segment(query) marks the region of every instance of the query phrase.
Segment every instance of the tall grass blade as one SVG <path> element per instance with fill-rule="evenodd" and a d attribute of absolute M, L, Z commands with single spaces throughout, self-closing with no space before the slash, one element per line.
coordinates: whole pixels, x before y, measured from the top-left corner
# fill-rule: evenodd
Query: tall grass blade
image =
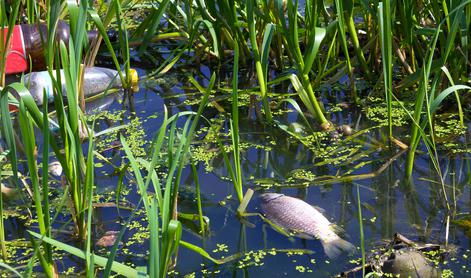
<path fill-rule="evenodd" d="M 438 40 L 439 30 L 437 29 L 435 33 L 434 37 L 430 45 L 430 50 L 426 59 L 424 65 L 421 70 L 422 78 L 418 90 L 419 94 L 417 95 L 413 117 L 414 122 L 418 124 L 412 126 L 411 138 L 410 149 L 407 157 L 406 168 L 406 175 L 410 177 L 413 171 L 413 167 L 416 149 L 420 140 L 420 136 L 419 132 L 423 105 L 426 94 L 427 94 L 429 77 L 432 64 L 434 50 Z"/>
<path fill-rule="evenodd" d="M 27 162 L 31 184 L 33 189 L 33 196 L 35 207 L 35 211 L 39 227 L 40 235 L 48 236 L 50 229 L 47 225 L 49 220 L 49 216 L 48 212 L 44 212 L 43 201 L 43 195 L 41 190 L 36 159 L 36 153 L 35 155 L 36 147 L 35 136 L 32 121 L 29 116 L 24 104 L 20 99 L 19 114 L 19 120 Z M 54 271 L 52 262 L 47 259 L 52 257 L 52 254 L 44 254 L 40 250 L 38 254 L 39 255 L 42 266 L 45 273 L 48 277 L 53 277 Z M 45 244 L 44 249 L 50 251 L 50 247 Z M 46 215 L 48 219 L 46 221 Z"/>
<path fill-rule="evenodd" d="M 234 176 L 235 180 L 232 180 L 236 191 L 239 202 L 241 202 L 243 198 L 242 179 L 242 171 L 240 158 L 239 139 L 239 123 L 238 90 L 238 82 L 239 54 L 239 49 L 238 45 L 234 45 L 234 60 L 232 82 L 232 110 L 230 122 L 231 137 L 233 150 L 234 170 Z"/>
<path fill-rule="evenodd" d="M 347 70 L 350 77 L 351 85 L 352 97 L 354 98 L 355 102 L 358 102 L 358 96 L 356 95 L 355 82 L 354 83 L 353 69 L 351 64 L 350 55 L 348 49 L 345 27 L 344 19 L 343 0 L 335 0 L 336 9 L 337 9 L 338 26 L 340 38 L 340 42 L 346 59 L 347 66 Z"/>
<path fill-rule="evenodd" d="M 84 202 L 87 202 L 86 206 L 87 216 L 86 224 L 87 229 L 86 238 L 86 251 L 85 249 L 87 272 L 87 277 L 94 277 L 95 266 L 94 265 L 94 254 L 92 251 L 92 229 L 91 229 L 93 222 L 92 223 L 93 205 L 93 198 L 94 176 L 94 158 L 93 154 L 94 146 L 93 124 L 91 129 L 86 132 L 89 134 L 88 151 L 87 157 L 86 172 L 84 188 L 85 196 Z"/>
<path fill-rule="evenodd" d="M 12 1 L 12 5 L 10 7 L 10 13 L 7 17 L 6 1 L 0 1 L 0 87 L 5 87 L 5 79 L 6 57 L 9 52 L 10 42 L 13 31 L 18 15 L 19 9 L 21 2 L 20 0 L 16 0 Z M 8 31 L 5 30 L 5 27 L 8 27 Z"/>
<path fill-rule="evenodd" d="M 360 243 L 361 247 L 362 263 L 362 277 L 365 277 L 365 267 L 366 263 L 365 248 L 364 234 L 363 227 L 363 221 L 361 203 L 359 187 L 358 185 L 356 186 L 357 200 L 358 218 L 360 233 Z"/>
<path fill-rule="evenodd" d="M 389 0 L 383 0 L 385 1 L 378 4 L 378 10 L 380 31 L 381 43 L 381 53 L 383 69 L 383 73 L 385 96 L 387 107 L 388 118 L 389 136 L 391 139 L 393 136 L 392 110 L 392 45 L 392 35 L 391 24 L 392 20 L 391 9 L 391 5 Z"/>
<path fill-rule="evenodd" d="M 268 106 L 267 87 L 267 80 L 268 58 L 268 53 L 266 48 L 270 46 L 274 26 L 271 24 L 267 24 L 265 31 L 266 31 L 262 47 L 262 53 L 260 53 L 258 45 L 257 36 L 255 28 L 256 23 L 254 7 L 254 0 L 248 0 L 246 7 L 247 18 L 251 45 L 255 63 L 255 66 L 259 83 L 263 106 L 267 121 L 270 122 L 272 121 L 272 117 L 269 105 Z M 239 59 L 239 55 L 240 55 L 238 46 L 234 46 L 234 69 L 233 74 L 236 73 L 235 69 L 238 68 Z M 233 90 L 234 88 L 234 82 L 233 84 Z"/>
<path fill-rule="evenodd" d="M 160 23 L 160 21 L 170 1 L 171 0 L 164 0 L 159 3 L 159 5 L 157 9 L 154 8 L 149 16 L 151 20 L 144 25 L 144 21 L 138 29 L 143 30 L 141 31 L 147 30 L 144 32 L 144 37 L 143 42 L 139 49 L 139 54 L 141 54 L 146 50 L 148 43 L 151 39 L 152 36 L 154 36 L 157 30 Z"/>
<path fill-rule="evenodd" d="M 61 242 L 45 236 L 39 234 L 32 231 L 29 231 L 30 234 L 40 240 L 50 244 L 61 250 L 65 251 L 86 261 L 86 252 L 75 247 Z M 126 277 L 146 277 L 142 273 L 124 264 L 115 261 L 112 264 L 111 269 L 118 274 L 122 275 Z M 107 262 L 107 258 L 98 255 L 94 255 L 94 262 L 101 267 L 105 267 Z"/>

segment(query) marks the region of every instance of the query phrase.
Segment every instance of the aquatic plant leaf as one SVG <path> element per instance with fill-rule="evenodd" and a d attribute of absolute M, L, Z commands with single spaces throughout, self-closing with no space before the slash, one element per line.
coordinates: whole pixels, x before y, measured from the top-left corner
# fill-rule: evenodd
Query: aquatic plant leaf
<path fill-rule="evenodd" d="M 151 198 L 150 211 L 147 211 L 148 219 L 148 225 L 150 232 L 149 252 L 148 269 L 148 274 L 152 277 L 164 277 L 168 264 L 169 259 L 166 253 L 163 252 L 163 248 L 161 248 L 168 239 L 167 234 L 159 234 L 159 222 L 158 215 L 157 202 L 155 196 Z M 162 238 L 162 240 L 159 239 Z"/>
<path fill-rule="evenodd" d="M 87 273 L 87 277 L 93 277 L 95 268 L 94 263 L 94 255 L 91 250 L 92 250 L 92 229 L 93 197 L 94 175 L 94 158 L 93 154 L 94 146 L 94 140 L 93 131 L 95 122 L 94 121 L 90 130 L 85 126 L 89 135 L 89 142 L 87 158 L 86 167 L 86 171 L 84 187 L 85 196 L 84 201 L 86 204 L 83 205 L 87 208 L 87 232 L 85 253 L 86 257 Z"/>
<path fill-rule="evenodd" d="M 146 50 L 147 46 L 151 40 L 151 37 L 154 36 L 157 30 L 160 23 L 160 20 L 164 13 L 170 1 L 171 0 L 163 0 L 163 1 L 159 3 L 158 9 L 153 9 L 149 17 L 151 20 L 149 24 L 148 22 L 148 26 L 145 26 L 146 32 L 145 31 L 143 42 L 138 51 L 140 55 Z"/>
<path fill-rule="evenodd" d="M 303 85 L 299 79 L 297 75 L 293 74 L 290 76 L 290 80 L 293 86 L 298 93 L 303 103 L 306 107 L 309 112 L 313 115 L 316 115 L 316 111 L 312 103 L 310 102 L 308 94 Z"/>
<path fill-rule="evenodd" d="M 438 40 L 439 34 L 439 29 L 437 29 L 432 41 L 429 46 L 429 51 L 426 58 L 425 63 L 420 71 L 422 78 L 420 82 L 418 93 L 417 97 L 416 97 L 414 113 L 412 119 L 414 123 L 412 127 L 411 137 L 410 150 L 408 154 L 406 166 L 406 172 L 407 176 L 411 176 L 413 168 L 415 153 L 418 144 L 421 138 L 421 133 L 424 131 L 421 127 L 421 116 L 424 102 L 428 87 L 428 80 L 429 78 L 433 60 L 434 49 L 435 49 Z M 423 138 L 426 139 L 425 135 Z M 404 110 L 408 113 L 406 109 Z"/>
<path fill-rule="evenodd" d="M 212 23 L 208 20 L 200 20 L 202 19 L 198 20 L 194 23 L 194 35 L 193 33 L 191 37 L 190 35 L 190 44 L 193 40 L 193 37 L 197 35 L 198 32 L 199 34 L 199 26 L 203 24 L 205 25 L 208 30 L 213 41 L 213 50 L 216 57 L 220 58 L 219 45 L 218 41 L 219 41 L 214 27 Z"/>
<path fill-rule="evenodd" d="M 208 18 L 213 22 L 216 22 L 217 19 L 212 16 L 209 12 L 213 11 L 214 9 L 213 7 L 213 9 L 206 7 L 206 2 L 203 0 L 197 0 L 196 2 L 200 11 L 202 14 L 203 15 Z M 214 4 L 214 2 L 211 2 L 209 7 L 212 7 Z"/>
<path fill-rule="evenodd" d="M 308 74 L 311 70 L 313 64 L 316 57 L 321 44 L 326 35 L 326 29 L 324 28 L 317 27 L 312 31 L 314 31 L 310 38 L 309 37 L 309 42 L 305 51 L 304 62 L 304 67 L 303 74 Z"/>
<path fill-rule="evenodd" d="M 29 92 L 22 84 L 18 83 L 14 83 L 9 85 L 2 89 L 0 99 L 1 120 L 2 124 L 1 129 L 1 135 L 5 140 L 10 151 L 8 154 L 11 164 L 13 172 L 14 180 L 15 184 L 18 184 L 18 169 L 17 154 L 13 126 L 8 106 L 9 96 L 9 91 L 14 90 L 19 93 L 29 94 Z"/>
<path fill-rule="evenodd" d="M 433 101 L 430 106 L 430 112 L 432 113 L 436 112 L 439 107 L 445 98 L 449 95 L 459 90 L 470 90 L 471 88 L 470 86 L 464 85 L 456 85 L 449 87 L 441 92 Z"/>
<path fill-rule="evenodd" d="M 82 259 L 86 260 L 86 252 L 77 248 L 48 237 L 44 237 L 39 234 L 32 231 L 28 231 L 31 235 L 56 247 L 61 250 L 65 251 Z M 121 263 L 114 261 L 111 267 L 112 271 L 127 277 L 146 277 L 148 276 L 140 272 L 133 268 Z M 107 262 L 107 258 L 94 254 L 94 263 L 102 267 L 105 267 Z"/>
<path fill-rule="evenodd" d="M 112 45 L 107 35 L 105 27 L 100 17 L 96 11 L 92 9 L 89 9 L 88 12 L 91 18 L 95 24 L 100 34 L 101 34 L 107 48 L 115 65 L 116 70 L 117 70 L 122 83 L 122 84 L 127 85 L 127 81 L 122 72 L 121 69 L 120 65 Z M 113 3 L 116 1 L 112 1 L 112 5 L 116 5 Z"/>
<path fill-rule="evenodd" d="M 193 160 L 192 155 L 190 152 L 190 163 L 194 181 L 196 194 L 196 198 L 198 213 L 197 217 L 198 217 L 200 228 L 199 232 L 204 236 L 206 230 L 209 230 L 209 218 L 203 215 L 202 206 L 202 202 L 200 184 L 198 174 L 195 163 L 194 158 Z M 205 223 L 207 224 L 205 227 Z"/>
<path fill-rule="evenodd" d="M 310 124 L 298 103 L 293 99 L 289 98 L 285 99 L 283 99 L 282 102 L 287 102 L 293 106 L 296 111 L 301 117 L 306 125 L 311 131 L 313 130 Z"/>
<path fill-rule="evenodd" d="M 14 274 L 18 276 L 19 277 L 25 277 L 19 273 L 16 269 L 4 263 L 0 262 L 0 267 L 2 267 L 10 271 Z"/>
<path fill-rule="evenodd" d="M 108 128 L 103 130 L 96 133 L 94 133 L 94 138 L 95 138 L 109 134 L 112 134 L 119 130 L 128 128 L 130 124 L 122 124 L 124 125 L 119 125 Z"/>
<path fill-rule="evenodd" d="M 223 264 L 236 259 L 240 257 L 241 255 L 242 254 L 238 253 L 228 256 L 222 259 L 216 259 L 210 256 L 205 250 L 200 247 L 182 240 L 180 240 L 180 244 L 181 246 L 190 250 L 197 253 L 202 256 L 217 264 Z"/>
<path fill-rule="evenodd" d="M 103 277 L 110 277 L 111 272 L 111 268 L 114 261 L 114 259 L 118 251 L 119 244 L 121 241 L 126 230 L 126 229 L 131 222 L 135 215 L 134 213 L 124 222 L 122 227 L 116 238 L 114 245 L 108 255 L 106 266 L 103 271 Z M 137 204 L 136 204 L 134 212 L 138 210 L 139 207 L 140 209 L 140 205 L 142 202 L 142 197 Z M 146 268 L 142 272 L 140 267 L 135 268 L 140 274 L 146 271 Z"/>
<path fill-rule="evenodd" d="M 392 79 L 392 69 L 393 65 L 392 54 L 392 35 L 391 24 L 393 15 L 391 13 L 391 6 L 389 0 L 384 0 L 384 2 L 379 2 L 378 5 L 379 24 L 380 30 L 381 53 L 383 70 L 384 89 L 385 93 L 385 98 L 387 105 L 388 122 L 389 132 L 389 137 L 392 138 L 393 136 L 392 109 L 392 102 L 393 96 Z"/>
<path fill-rule="evenodd" d="M 167 245 L 167 252 L 163 254 L 165 256 L 161 256 L 165 259 L 164 261 L 164 265 L 162 265 L 164 277 L 167 272 L 167 268 L 170 264 L 170 260 L 171 260 L 173 254 L 175 254 L 181 242 L 182 228 L 180 221 L 172 219 L 173 220 L 170 220 L 168 224 L 167 234 L 163 237 L 168 240 Z"/>
<path fill-rule="evenodd" d="M 463 109 L 462 107 L 460 98 L 458 93 L 455 90 L 456 103 L 457 101 L 458 114 L 460 119 L 460 123 L 463 128 L 464 126 L 464 116 Z M 448 67 L 443 66 L 441 69 L 445 74 L 447 76 L 448 80 L 452 86 L 455 85 L 450 73 L 447 68 Z M 434 97 L 434 95 L 431 95 L 431 97 Z"/>
<path fill-rule="evenodd" d="M 365 275 L 366 258 L 365 251 L 366 250 L 365 246 L 363 222 L 362 210 L 361 205 L 360 188 L 357 184 L 356 187 L 357 203 L 358 215 L 358 219 L 360 234 L 360 243 L 362 263 L 362 270 L 363 278 Z"/>
<path fill-rule="evenodd" d="M 247 207 L 254 193 L 254 191 L 253 190 L 249 188 L 246 192 L 238 208 L 237 207 L 237 212 L 240 216 L 241 215 L 244 213 L 245 213 Z"/>
<path fill-rule="evenodd" d="M 271 23 L 268 23 L 265 28 L 264 35 L 261 47 L 261 62 L 263 69 L 263 71 L 265 82 L 267 82 L 268 64 L 268 60 L 270 51 L 270 47 L 273 36 L 275 29 L 275 25 Z"/>
<path fill-rule="evenodd" d="M 370 6 L 370 1 L 364 0 L 360 0 L 359 2 L 364 10 L 368 11 L 368 13 L 372 15 L 376 18 L 377 16 L 376 10 L 374 8 L 373 9 L 371 4 Z"/>

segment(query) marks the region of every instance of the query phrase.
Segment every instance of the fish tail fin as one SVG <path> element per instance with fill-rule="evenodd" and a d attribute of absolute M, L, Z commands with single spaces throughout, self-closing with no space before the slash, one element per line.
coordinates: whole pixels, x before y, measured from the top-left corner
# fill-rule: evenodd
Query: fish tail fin
<path fill-rule="evenodd" d="M 332 241 L 321 241 L 325 252 L 327 256 L 331 259 L 333 259 L 337 257 L 342 253 L 346 253 L 351 254 L 355 251 L 355 246 L 349 242 L 340 238 L 338 238 Z"/>

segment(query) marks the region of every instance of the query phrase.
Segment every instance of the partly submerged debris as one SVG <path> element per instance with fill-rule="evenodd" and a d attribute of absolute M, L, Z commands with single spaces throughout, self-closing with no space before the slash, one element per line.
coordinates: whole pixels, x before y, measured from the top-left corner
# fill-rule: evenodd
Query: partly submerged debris
<path fill-rule="evenodd" d="M 353 130 L 351 126 L 347 125 L 344 124 L 344 125 L 339 126 L 337 129 L 338 132 L 343 134 L 345 136 L 349 136 L 353 134 Z"/>
<path fill-rule="evenodd" d="M 307 203 L 299 199 L 281 194 L 273 193 L 265 193 L 260 195 L 262 209 L 268 219 L 276 225 L 288 232 L 293 233 L 295 236 L 307 239 L 319 239 L 323 245 L 326 255 L 330 258 L 335 258 L 343 252 L 352 252 L 356 248 L 350 243 L 342 239 L 334 232 L 332 223 L 326 218 L 316 209 Z"/>
<path fill-rule="evenodd" d="M 426 258 L 422 253 L 418 251 L 413 248 L 403 248 L 391 253 L 383 263 L 381 270 L 383 274 L 391 274 L 395 276 L 399 275 L 399 277 L 440 277 L 440 273 L 438 269 L 430 265 Z"/>
<path fill-rule="evenodd" d="M 96 67 L 88 67 L 84 69 L 82 80 L 83 78 L 82 90 L 84 93 L 85 97 L 93 96 L 106 91 L 112 88 L 118 89 L 123 87 L 123 85 L 118 71 L 106 68 Z M 54 83 L 48 71 L 43 71 L 39 72 L 34 72 L 24 75 L 24 82 L 25 86 L 29 86 L 29 92 L 37 104 L 41 105 L 44 103 L 52 103 L 54 99 L 53 91 Z M 136 70 L 130 68 L 129 75 L 124 78 L 129 78 L 131 82 L 130 86 L 133 92 L 138 92 L 138 75 Z M 60 71 L 62 86 L 62 94 L 67 97 L 66 88 L 67 88 L 65 78 L 66 73 L 62 70 Z M 43 91 L 46 91 L 46 95 L 47 99 L 43 99 Z M 57 73 L 53 71 L 54 77 Z"/>
<path fill-rule="evenodd" d="M 379 253 L 375 252 L 370 257 L 365 265 L 356 267 L 350 270 L 344 272 L 336 277 L 346 277 L 350 278 L 362 276 L 364 266 L 365 274 L 374 273 L 380 277 L 394 277 L 429 278 L 440 277 L 441 273 L 439 269 L 431 265 L 428 257 L 423 253 L 431 251 L 437 255 L 441 249 L 440 245 L 432 244 L 426 244 L 420 245 L 408 239 L 400 234 L 395 234 L 394 238 L 389 243 L 385 248 L 381 248 Z"/>

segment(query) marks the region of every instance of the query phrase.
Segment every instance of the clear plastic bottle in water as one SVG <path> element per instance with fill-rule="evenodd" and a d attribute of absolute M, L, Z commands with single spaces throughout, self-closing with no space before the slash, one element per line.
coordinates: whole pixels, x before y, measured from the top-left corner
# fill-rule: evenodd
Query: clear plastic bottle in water
<path fill-rule="evenodd" d="M 85 97 L 89 97 L 113 88 L 121 88 L 122 86 L 121 80 L 117 71 L 111 69 L 99 67 L 90 67 L 84 69 L 82 88 Z M 29 90 L 35 101 L 39 106 L 46 102 L 50 103 L 53 102 L 53 83 L 48 71 L 43 71 L 39 72 L 34 72 L 24 75 L 24 84 Z M 136 92 L 138 88 L 138 76 L 136 70 L 132 69 L 130 71 L 131 89 Z M 65 97 L 66 95 L 66 85 L 62 69 L 61 74 L 62 92 Z M 43 91 L 46 91 L 47 100 L 43 100 Z"/>

